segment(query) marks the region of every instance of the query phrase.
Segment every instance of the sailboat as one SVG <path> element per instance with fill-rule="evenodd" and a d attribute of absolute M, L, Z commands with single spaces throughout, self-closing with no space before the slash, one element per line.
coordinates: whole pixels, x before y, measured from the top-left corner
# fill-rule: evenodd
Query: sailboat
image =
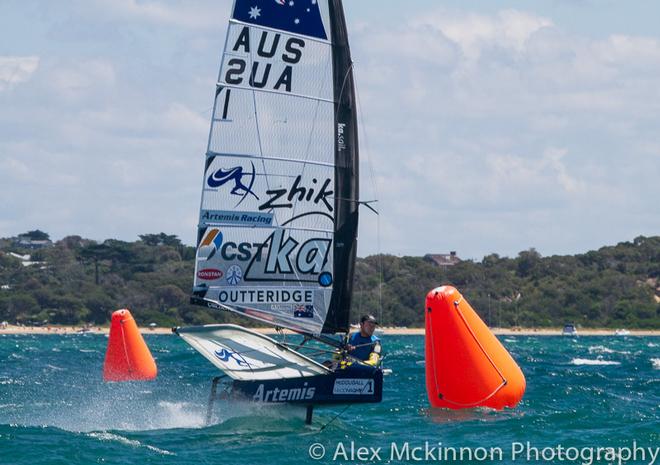
<path fill-rule="evenodd" d="M 217 85 L 205 163 L 199 220 L 194 285 L 191 303 L 236 314 L 272 327 L 289 330 L 303 336 L 303 341 L 294 346 L 238 325 L 223 324 L 175 329 L 176 333 L 224 373 L 214 380 L 211 399 L 215 398 L 218 381 L 226 377 L 230 383 L 224 394 L 256 402 L 306 404 L 309 423 L 314 405 L 381 402 L 383 381 L 382 369 L 351 358 L 344 349 L 349 322 L 357 242 L 359 201 L 358 140 L 354 78 L 342 0 L 234 0 Z M 307 341 L 326 348 L 326 364 L 302 353 Z"/>

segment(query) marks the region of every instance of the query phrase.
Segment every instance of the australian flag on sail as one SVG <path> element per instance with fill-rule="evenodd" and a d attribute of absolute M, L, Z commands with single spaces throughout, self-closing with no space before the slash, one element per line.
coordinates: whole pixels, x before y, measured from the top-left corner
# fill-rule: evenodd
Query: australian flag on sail
<path fill-rule="evenodd" d="M 246 23 L 276 29 L 295 34 L 304 35 L 326 40 L 328 39 L 323 23 L 317 0 L 236 0 L 233 15 L 233 19 Z"/>
<path fill-rule="evenodd" d="M 314 309 L 313 305 L 296 305 L 294 309 L 294 317 L 297 318 L 313 318 L 314 316 Z"/>

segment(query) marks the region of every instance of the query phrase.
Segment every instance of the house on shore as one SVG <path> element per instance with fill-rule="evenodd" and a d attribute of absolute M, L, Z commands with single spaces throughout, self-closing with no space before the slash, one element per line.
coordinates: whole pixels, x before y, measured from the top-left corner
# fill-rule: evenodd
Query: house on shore
<path fill-rule="evenodd" d="M 20 235 L 15 238 L 13 242 L 15 247 L 18 247 L 24 249 L 28 249 L 37 250 L 50 247 L 54 246 L 50 239 L 41 239 L 39 240 L 31 238 L 26 235 Z"/>
<path fill-rule="evenodd" d="M 426 254 L 423 258 L 427 261 L 439 267 L 454 266 L 462 261 L 457 255 L 456 251 L 452 251 L 448 254 Z"/>

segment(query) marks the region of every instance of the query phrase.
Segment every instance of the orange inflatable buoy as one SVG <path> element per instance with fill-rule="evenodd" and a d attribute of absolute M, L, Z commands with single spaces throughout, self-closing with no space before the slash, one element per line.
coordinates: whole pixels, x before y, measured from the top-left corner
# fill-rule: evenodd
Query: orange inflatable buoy
<path fill-rule="evenodd" d="M 151 380 L 155 378 L 157 374 L 156 364 L 129 310 L 124 309 L 116 311 L 112 314 L 111 324 L 108 345 L 105 358 L 103 376 L 105 381 L 128 381 Z"/>
<path fill-rule="evenodd" d="M 431 406 L 455 409 L 472 408 L 482 406 L 500 410 L 505 407 L 514 408 L 524 396 L 526 383 L 523 373 L 511 356 L 459 292 L 452 286 L 443 286 L 430 291 L 426 298 L 425 337 L 426 381 L 427 392 Z"/>

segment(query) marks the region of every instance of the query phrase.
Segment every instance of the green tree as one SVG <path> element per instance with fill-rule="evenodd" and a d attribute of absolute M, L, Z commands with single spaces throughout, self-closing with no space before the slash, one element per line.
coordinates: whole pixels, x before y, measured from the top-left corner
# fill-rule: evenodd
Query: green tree
<path fill-rule="evenodd" d="M 28 239 L 37 241 L 48 240 L 50 239 L 49 234 L 40 230 L 32 230 L 34 231 L 29 231 L 20 235 L 22 237 L 24 237 Z"/>

